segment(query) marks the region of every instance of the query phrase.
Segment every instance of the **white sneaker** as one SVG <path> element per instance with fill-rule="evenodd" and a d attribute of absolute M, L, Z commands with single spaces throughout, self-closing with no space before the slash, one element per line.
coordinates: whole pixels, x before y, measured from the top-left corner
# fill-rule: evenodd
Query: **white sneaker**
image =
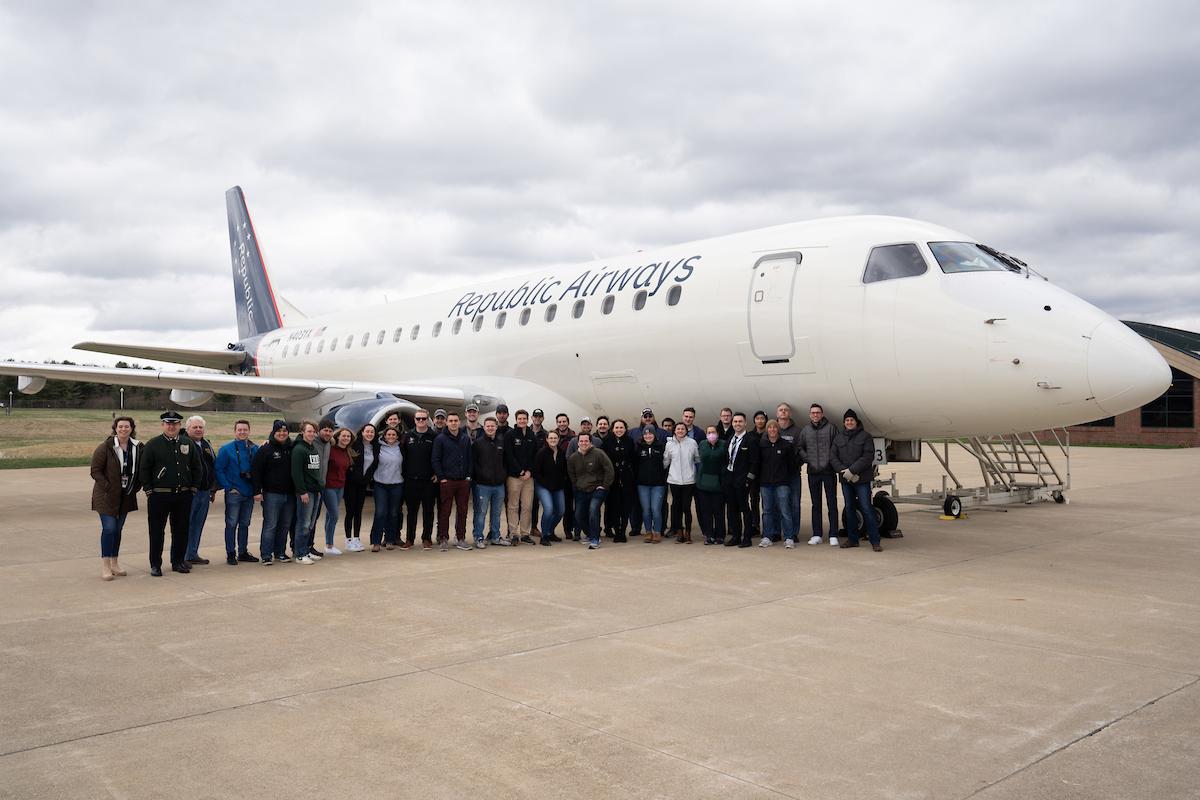
<path fill-rule="evenodd" d="M 486 549 L 487 544 L 485 539 L 476 539 L 474 545 L 476 549 Z"/>
<path fill-rule="evenodd" d="M 334 556 L 341 555 L 342 551 L 331 545 L 330 545 L 325 548 L 324 553 L 326 555 Z"/>
<path fill-rule="evenodd" d="M 794 540 L 790 539 L 785 539 L 785 549 L 794 549 Z"/>
<path fill-rule="evenodd" d="M 364 547 L 360 538 L 354 538 L 352 541 L 352 550 L 356 552 L 364 552 Z"/>
<path fill-rule="evenodd" d="M 819 545 L 822 541 L 822 537 L 818 536 L 812 536 L 808 542 L 809 545 Z"/>
<path fill-rule="evenodd" d="M 839 546 L 839 540 L 837 536 L 829 536 L 829 542 L 830 546 L 837 547 Z"/>
<path fill-rule="evenodd" d="M 761 548 L 765 548 L 770 546 L 773 544 L 772 540 L 768 537 L 765 536 L 761 538 L 758 546 Z"/>
<path fill-rule="evenodd" d="M 311 565 L 315 563 L 308 555 L 305 555 L 293 560 L 296 564 L 300 564 Z"/>

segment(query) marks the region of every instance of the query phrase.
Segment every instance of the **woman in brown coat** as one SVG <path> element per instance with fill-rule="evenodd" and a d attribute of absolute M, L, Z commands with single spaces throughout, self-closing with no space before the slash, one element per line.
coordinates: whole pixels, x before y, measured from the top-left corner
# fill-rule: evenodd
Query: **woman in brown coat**
<path fill-rule="evenodd" d="M 102 579 L 108 581 L 127 574 L 119 565 L 118 559 L 122 529 L 128 512 L 137 509 L 137 493 L 140 487 L 138 473 L 142 444 L 134 439 L 135 423 L 131 417 L 123 416 L 114 419 L 110 436 L 96 448 L 91 459 L 90 472 L 94 483 L 91 508 L 99 513 L 101 524 Z"/>

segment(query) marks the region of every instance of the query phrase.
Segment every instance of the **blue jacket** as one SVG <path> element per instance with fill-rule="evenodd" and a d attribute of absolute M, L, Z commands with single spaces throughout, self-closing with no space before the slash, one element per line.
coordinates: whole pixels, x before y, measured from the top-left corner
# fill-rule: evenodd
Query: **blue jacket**
<path fill-rule="evenodd" d="M 254 494 L 252 481 L 241 477 L 241 472 L 250 473 L 252 463 L 259 446 L 248 440 L 244 442 L 233 440 L 222 446 L 218 452 L 215 463 L 216 479 L 220 488 L 226 490 L 235 489 L 239 494 L 250 496 Z"/>
<path fill-rule="evenodd" d="M 463 480 L 471 478 L 472 470 L 471 437 L 461 429 L 457 437 L 450 434 L 450 430 L 446 429 L 434 439 L 432 458 L 433 471 L 438 480 Z"/>

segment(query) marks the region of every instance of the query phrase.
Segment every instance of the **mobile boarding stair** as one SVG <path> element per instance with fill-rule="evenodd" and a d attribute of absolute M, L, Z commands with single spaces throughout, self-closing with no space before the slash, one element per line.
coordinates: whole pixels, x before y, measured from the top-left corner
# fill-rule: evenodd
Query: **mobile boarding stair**
<path fill-rule="evenodd" d="M 1067 503 L 1065 492 L 1070 489 L 1071 465 L 1069 432 L 1065 429 L 1050 429 L 1040 434 L 1036 432 L 1017 433 L 979 437 L 955 438 L 926 443 L 943 470 L 940 489 L 925 490 L 918 482 L 912 495 L 899 492 L 896 472 L 887 479 L 877 478 L 873 482 L 873 507 L 881 535 L 894 538 L 902 537 L 895 504 L 902 503 L 928 506 L 940 510 L 945 518 L 961 519 L 968 510 L 990 508 L 1003 511 L 1003 506 L 1049 501 Z M 982 486 L 966 487 L 951 465 L 951 453 L 966 452 L 980 470 Z M 857 527 L 865 533 L 865 524 L 860 513 L 855 510 Z"/>

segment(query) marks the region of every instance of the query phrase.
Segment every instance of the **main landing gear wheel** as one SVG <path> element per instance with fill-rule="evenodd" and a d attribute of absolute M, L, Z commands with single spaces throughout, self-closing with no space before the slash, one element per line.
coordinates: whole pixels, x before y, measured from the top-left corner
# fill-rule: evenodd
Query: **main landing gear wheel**
<path fill-rule="evenodd" d="M 873 499 L 873 506 L 876 511 L 880 536 L 891 538 L 893 533 L 898 527 L 898 512 L 894 503 L 886 491 L 881 491 L 876 493 Z"/>
<path fill-rule="evenodd" d="M 1066 499 L 1064 495 L 1061 491 L 1054 491 L 1052 494 L 1053 499 L 1056 504 L 1061 504 L 1065 503 Z"/>
<path fill-rule="evenodd" d="M 957 518 L 961 518 L 962 512 L 962 502 L 960 498 L 950 494 L 946 499 L 943 505 L 944 514 L 949 517 Z"/>
<path fill-rule="evenodd" d="M 845 526 L 845 530 L 856 530 L 860 538 L 867 534 L 867 528 L 865 520 L 860 509 L 856 507 L 844 509 L 843 514 L 843 523 Z"/>

